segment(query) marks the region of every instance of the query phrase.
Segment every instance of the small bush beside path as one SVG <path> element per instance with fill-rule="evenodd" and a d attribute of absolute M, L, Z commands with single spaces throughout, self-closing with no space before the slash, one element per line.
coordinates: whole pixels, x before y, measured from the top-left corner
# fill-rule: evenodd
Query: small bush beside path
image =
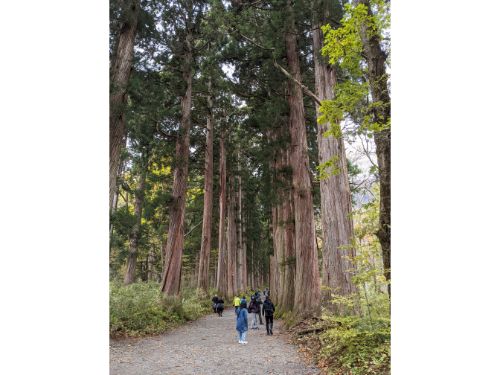
<path fill-rule="evenodd" d="M 166 297 L 161 293 L 159 284 L 154 282 L 144 283 L 136 283 L 125 286 L 117 282 L 110 282 L 110 334 L 112 338 L 123 337 L 136 337 L 163 333 L 188 321 L 195 320 L 211 312 L 211 303 L 209 299 L 198 295 L 196 290 L 184 290 L 181 298 Z"/>

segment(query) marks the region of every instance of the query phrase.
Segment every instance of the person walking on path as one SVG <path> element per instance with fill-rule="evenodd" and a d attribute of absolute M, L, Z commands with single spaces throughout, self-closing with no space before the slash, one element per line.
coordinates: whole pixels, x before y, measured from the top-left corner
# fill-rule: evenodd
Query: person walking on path
<path fill-rule="evenodd" d="M 241 300 L 240 300 L 239 296 L 236 295 L 234 298 L 233 303 L 234 308 L 235 306 L 235 312 L 237 312 L 238 308 L 240 305 Z"/>
<path fill-rule="evenodd" d="M 255 294 L 256 304 L 257 302 L 258 308 L 258 314 L 260 325 L 263 325 L 262 316 L 262 305 L 263 303 L 261 293 L 260 291 L 256 291 Z"/>
<path fill-rule="evenodd" d="M 272 328 L 273 330 L 273 317 L 275 309 L 274 305 L 271 300 L 269 296 L 267 296 L 264 302 L 263 307 L 266 323 L 267 336 L 268 335 L 273 335 Z"/>
<path fill-rule="evenodd" d="M 218 300 L 216 304 L 216 310 L 218 314 L 219 317 L 222 317 L 222 315 L 224 308 L 224 300 L 222 298 L 218 298 Z"/>
<path fill-rule="evenodd" d="M 237 315 L 236 322 L 236 329 L 238 333 L 239 343 L 242 344 L 247 344 L 246 337 L 248 329 L 248 316 L 246 300 L 243 298 L 240 303 L 239 307 L 237 308 L 236 315 Z"/>
<path fill-rule="evenodd" d="M 217 295 L 214 295 L 213 299 L 212 297 L 213 309 L 214 313 L 216 313 L 216 305 L 219 299 Z"/>
<path fill-rule="evenodd" d="M 248 312 L 252 314 L 253 316 L 252 327 L 250 328 L 255 329 L 259 329 L 257 322 L 257 318 L 259 310 L 259 306 L 256 299 L 255 295 L 254 295 L 252 296 L 251 297 L 251 301 L 248 308 Z"/>

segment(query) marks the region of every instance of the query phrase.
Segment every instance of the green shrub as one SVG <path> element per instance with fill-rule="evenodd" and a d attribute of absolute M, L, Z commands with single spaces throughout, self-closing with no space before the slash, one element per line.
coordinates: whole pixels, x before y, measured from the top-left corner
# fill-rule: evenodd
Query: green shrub
<path fill-rule="evenodd" d="M 345 373 L 354 375 L 383 374 L 390 374 L 390 319 L 384 318 L 370 319 L 352 316 L 344 317 L 324 317 L 335 327 L 327 330 L 320 337 L 321 344 L 320 359 L 332 368 L 342 369 Z"/>
<path fill-rule="evenodd" d="M 183 298 L 166 297 L 162 294 L 158 283 L 136 283 L 126 286 L 113 281 L 110 285 L 110 336 L 137 336 L 160 333 L 179 325 L 188 320 L 194 320 L 211 311 L 210 301 L 205 298 L 201 298 L 195 291 L 186 291 Z"/>

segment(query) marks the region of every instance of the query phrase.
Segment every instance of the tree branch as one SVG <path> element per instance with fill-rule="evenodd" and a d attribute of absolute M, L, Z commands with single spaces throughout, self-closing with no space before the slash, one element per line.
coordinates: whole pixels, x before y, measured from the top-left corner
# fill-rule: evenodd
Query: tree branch
<path fill-rule="evenodd" d="M 281 70 L 283 74 L 296 83 L 302 88 L 305 94 L 309 96 L 319 105 L 321 105 L 321 101 L 318 96 L 317 96 L 304 85 L 293 77 L 289 72 L 280 65 L 274 60 L 273 62 L 275 67 L 276 67 Z"/>
<path fill-rule="evenodd" d="M 178 138 L 174 135 L 172 135 L 165 132 L 159 127 L 159 122 L 157 122 L 156 125 L 156 130 L 158 131 L 159 135 L 166 139 L 170 141 L 174 141 Z"/>

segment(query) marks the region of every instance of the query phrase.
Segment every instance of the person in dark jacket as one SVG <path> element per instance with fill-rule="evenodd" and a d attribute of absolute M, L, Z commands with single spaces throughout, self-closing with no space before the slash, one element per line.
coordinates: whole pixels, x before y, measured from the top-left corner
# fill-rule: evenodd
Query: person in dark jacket
<path fill-rule="evenodd" d="M 266 325 L 267 335 L 273 335 L 272 328 L 273 330 L 273 317 L 275 309 L 274 305 L 271 300 L 269 296 L 267 296 L 263 304 L 263 309 L 266 322 Z"/>
<path fill-rule="evenodd" d="M 236 329 L 238 332 L 239 343 L 242 344 L 247 344 L 246 337 L 248 329 L 248 316 L 246 300 L 244 301 L 242 300 L 236 312 L 237 317 L 236 322 Z"/>
<path fill-rule="evenodd" d="M 262 316 L 262 304 L 263 304 L 261 292 L 260 291 L 256 291 L 254 295 L 258 306 L 258 313 L 259 321 L 260 325 L 263 325 Z"/>
<path fill-rule="evenodd" d="M 252 329 L 257 329 L 259 328 L 257 324 L 257 318 L 260 307 L 257 302 L 255 295 L 252 295 L 251 297 L 251 301 L 248 308 L 248 312 L 253 315 Z"/>
<path fill-rule="evenodd" d="M 224 300 L 222 298 L 218 298 L 216 305 L 216 312 L 217 312 L 219 317 L 222 317 L 222 315 L 224 308 Z"/>
<path fill-rule="evenodd" d="M 213 299 L 212 297 L 213 309 L 214 313 L 218 312 L 216 310 L 216 305 L 219 299 L 217 295 L 214 295 Z"/>

